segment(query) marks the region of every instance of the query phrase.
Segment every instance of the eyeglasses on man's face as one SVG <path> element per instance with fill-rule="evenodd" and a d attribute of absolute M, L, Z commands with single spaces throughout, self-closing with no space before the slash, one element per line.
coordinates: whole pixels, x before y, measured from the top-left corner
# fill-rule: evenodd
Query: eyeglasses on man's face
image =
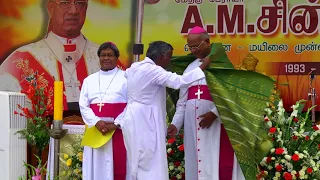
<path fill-rule="evenodd" d="M 50 2 L 53 2 L 59 5 L 60 8 L 65 9 L 70 9 L 72 5 L 76 5 L 75 6 L 77 10 L 81 10 L 87 6 L 88 2 L 89 1 L 82 0 L 84 1 L 76 1 L 72 2 L 67 0 L 62 1 L 58 1 L 58 2 L 53 0 Z"/>
<path fill-rule="evenodd" d="M 195 51 L 199 50 L 204 41 L 204 39 L 198 46 L 194 46 L 190 47 L 187 43 L 185 46 L 185 50 L 189 50 L 188 49 L 191 51 Z"/>

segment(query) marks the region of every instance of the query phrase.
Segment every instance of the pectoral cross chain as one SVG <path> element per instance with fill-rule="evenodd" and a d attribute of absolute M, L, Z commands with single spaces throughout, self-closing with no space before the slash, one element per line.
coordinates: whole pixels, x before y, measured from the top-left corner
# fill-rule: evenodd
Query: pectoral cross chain
<path fill-rule="evenodd" d="M 73 97 L 75 97 L 77 96 L 76 92 L 77 94 L 77 90 L 80 86 L 80 83 L 77 79 L 75 82 L 73 78 L 71 78 L 69 83 L 65 83 L 66 87 L 71 87 L 72 89 Z"/>
<path fill-rule="evenodd" d="M 100 103 L 96 105 L 99 106 L 99 112 L 101 112 L 102 108 L 103 105 L 104 107 L 104 103 L 100 102 Z"/>
<path fill-rule="evenodd" d="M 194 94 L 196 95 L 198 100 L 200 100 L 200 97 L 202 93 L 203 95 L 203 90 L 202 92 L 199 88 L 198 91 Z"/>

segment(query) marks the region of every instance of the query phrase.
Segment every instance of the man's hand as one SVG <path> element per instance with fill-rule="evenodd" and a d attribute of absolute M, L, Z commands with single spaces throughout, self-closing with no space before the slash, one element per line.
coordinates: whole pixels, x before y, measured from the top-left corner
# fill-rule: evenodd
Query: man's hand
<path fill-rule="evenodd" d="M 198 117 L 201 118 L 202 118 L 202 119 L 199 124 L 200 127 L 205 128 L 209 128 L 217 117 L 213 112 L 210 111 Z"/>
<path fill-rule="evenodd" d="M 107 128 L 108 128 L 108 132 L 111 131 L 116 130 L 118 127 L 113 123 L 115 122 L 106 122 Z"/>
<path fill-rule="evenodd" d="M 207 69 L 209 66 L 211 62 L 211 60 L 209 56 L 208 54 L 208 56 L 200 60 L 202 63 L 199 67 L 203 70 Z"/>
<path fill-rule="evenodd" d="M 109 131 L 107 125 L 105 121 L 101 120 L 97 122 L 95 126 L 96 126 L 96 127 L 102 134 L 103 135 L 104 135 Z"/>
<path fill-rule="evenodd" d="M 178 130 L 177 129 L 175 125 L 171 124 L 170 125 L 168 128 L 167 132 L 169 137 L 173 138 L 174 136 L 175 138 L 175 134 L 176 135 Z"/>

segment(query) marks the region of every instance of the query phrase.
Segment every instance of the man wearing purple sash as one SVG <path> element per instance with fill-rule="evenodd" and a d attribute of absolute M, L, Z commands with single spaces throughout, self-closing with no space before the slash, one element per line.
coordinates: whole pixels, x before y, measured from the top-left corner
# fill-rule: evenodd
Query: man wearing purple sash
<path fill-rule="evenodd" d="M 126 180 L 126 152 L 123 140 L 122 131 L 119 129 L 114 128 L 113 121 L 122 112 L 126 105 L 127 101 L 127 81 L 122 70 L 116 67 L 119 55 L 119 50 L 113 43 L 108 42 L 101 45 L 98 51 L 98 55 L 100 59 L 101 70 L 100 71 L 88 76 L 83 83 L 80 95 L 79 104 L 82 117 L 88 128 L 96 128 L 98 133 L 89 135 L 89 131 L 86 131 L 84 135 L 84 139 L 90 137 L 92 144 L 84 146 L 83 165 L 83 180 Z M 104 138 L 101 135 L 105 135 L 112 130 L 115 130 L 110 140 L 100 140 Z"/>
<path fill-rule="evenodd" d="M 183 88 L 180 89 L 180 96 L 176 106 L 176 111 L 171 124 L 168 129 L 168 134 L 173 137 L 181 128 L 184 124 L 184 136 L 185 158 L 186 180 L 243 180 L 245 179 L 242 172 L 226 132 L 221 122 L 218 111 L 212 98 L 205 78 L 192 83 L 189 87 Z M 208 33 L 202 27 L 194 27 L 189 33 L 187 39 L 189 48 L 193 54 L 193 55 L 197 57 L 187 68 L 183 73 L 187 73 L 198 67 L 202 64 L 201 59 L 208 56 L 211 51 L 211 46 Z"/>

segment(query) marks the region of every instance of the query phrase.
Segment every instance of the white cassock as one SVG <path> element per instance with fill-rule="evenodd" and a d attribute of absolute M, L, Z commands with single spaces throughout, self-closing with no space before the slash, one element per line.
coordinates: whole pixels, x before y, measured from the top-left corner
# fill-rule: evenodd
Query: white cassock
<path fill-rule="evenodd" d="M 147 56 L 143 61 L 134 63 L 130 68 L 126 70 L 126 74 L 128 86 L 128 104 L 121 117 L 116 119 L 115 122 L 120 124 L 123 132 L 131 174 L 132 180 L 148 180 L 152 179 L 161 180 L 168 180 L 168 168 L 166 152 L 166 88 L 167 87 L 178 89 L 204 77 L 203 71 L 199 68 L 197 68 L 193 71 L 182 76 L 169 72 L 158 66 L 150 59 Z"/>
<path fill-rule="evenodd" d="M 222 126 L 218 111 L 213 101 L 205 79 L 202 79 L 193 83 L 188 87 L 180 88 L 180 97 L 177 103 L 176 110 L 172 123 L 180 130 L 180 129 L 184 123 L 184 136 L 185 158 L 185 172 L 186 180 L 243 180 L 245 179 L 239 165 L 230 143 L 225 132 L 221 127 Z M 200 128 L 199 124 L 201 120 L 200 116 L 210 111 L 211 111 L 218 117 L 209 128 Z M 189 72 L 198 67 L 200 64 L 199 58 L 190 64 L 185 71 L 184 74 Z M 220 141 L 221 134 L 226 137 L 226 141 Z M 200 93 L 200 99 L 198 99 L 198 88 Z M 223 148 L 227 146 L 228 148 Z"/>
<path fill-rule="evenodd" d="M 122 112 L 126 105 L 127 99 L 127 80 L 124 76 L 124 71 L 117 68 L 112 69 L 114 70 L 96 72 L 85 79 L 80 94 L 79 104 L 82 117 L 87 126 L 92 128 L 100 120 L 111 122 Z M 95 149 L 87 146 L 84 147 L 83 162 L 83 180 L 126 180 L 126 152 L 121 131 L 120 129 L 117 129 L 114 134 L 112 139 L 100 147 Z M 99 107 L 99 105 L 101 101 L 103 105 L 100 112 Z M 95 142 L 95 138 L 91 140 Z M 98 87 L 100 82 L 100 88 Z"/>
<path fill-rule="evenodd" d="M 46 86 L 53 87 L 54 80 L 59 80 L 63 81 L 65 86 L 64 88 L 67 102 L 64 102 L 64 106 L 66 103 L 78 105 L 78 103 L 81 86 L 84 79 L 89 75 L 100 70 L 99 59 L 97 55 L 98 46 L 85 38 L 82 34 L 75 38 L 66 40 L 66 38 L 60 37 L 52 32 L 50 32 L 45 38 L 37 42 L 26 45 L 21 47 L 8 56 L 8 58 L 0 65 L 0 90 L 7 91 L 20 92 L 22 88 L 21 80 L 31 78 L 36 72 L 45 80 L 40 82 Z"/>

